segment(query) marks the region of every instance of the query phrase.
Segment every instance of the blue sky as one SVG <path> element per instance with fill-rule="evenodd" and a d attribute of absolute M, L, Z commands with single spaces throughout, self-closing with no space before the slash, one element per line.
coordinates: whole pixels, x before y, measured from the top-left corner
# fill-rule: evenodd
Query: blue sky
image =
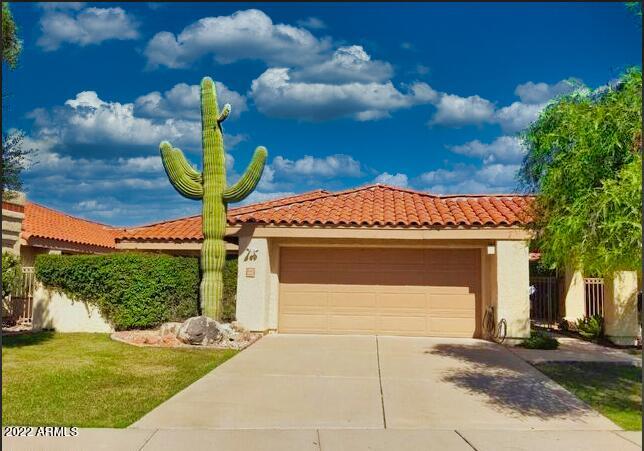
<path fill-rule="evenodd" d="M 584 85 L 594 89 L 615 79 L 627 66 L 641 65 L 641 25 L 622 3 L 330 4 L 87 3 L 45 4 L 11 4 L 24 44 L 20 66 L 12 72 L 3 66 L 3 90 L 9 94 L 3 113 L 3 130 L 23 129 L 27 136 L 25 144 L 37 151 L 32 167 L 25 174 L 25 187 L 30 200 L 79 216 L 116 225 L 136 225 L 200 212 L 200 203 L 182 198 L 168 183 L 157 152 L 160 140 L 168 139 L 198 167 L 201 161 L 198 83 L 206 74 L 217 81 L 220 98 L 232 104 L 233 112 L 225 124 L 230 180 L 234 181 L 258 145 L 267 146 L 270 157 L 262 181 L 247 203 L 320 188 L 335 190 L 379 182 L 439 193 L 496 193 L 516 190 L 514 175 L 524 151 L 516 135 L 535 118 L 550 99 Z"/>

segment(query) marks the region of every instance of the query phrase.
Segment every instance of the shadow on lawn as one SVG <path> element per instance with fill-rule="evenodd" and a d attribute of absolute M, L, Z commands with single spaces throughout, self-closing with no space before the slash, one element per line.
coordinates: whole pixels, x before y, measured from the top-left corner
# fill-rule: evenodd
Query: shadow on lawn
<path fill-rule="evenodd" d="M 450 358 L 466 363 L 466 367 L 459 366 L 445 370 L 442 380 L 466 390 L 474 395 L 481 395 L 487 398 L 487 403 L 495 408 L 519 417 L 537 417 L 543 419 L 575 419 L 586 413 L 593 412 L 585 404 L 559 387 L 541 373 L 499 346 L 487 342 L 475 345 L 461 345 L 439 344 L 425 353 Z"/>
<path fill-rule="evenodd" d="M 31 332 L 12 335 L 2 335 L 2 348 L 16 348 L 40 344 L 50 340 L 54 337 L 55 333 L 52 331 L 43 331 L 39 332 Z"/>

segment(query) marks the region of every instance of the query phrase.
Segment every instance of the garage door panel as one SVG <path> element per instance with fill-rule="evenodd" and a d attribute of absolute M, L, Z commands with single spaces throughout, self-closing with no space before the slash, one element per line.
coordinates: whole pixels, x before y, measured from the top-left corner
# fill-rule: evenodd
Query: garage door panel
<path fill-rule="evenodd" d="M 376 317 L 372 315 L 337 315 L 331 314 L 329 317 L 329 329 L 333 332 L 343 332 L 347 333 L 356 332 L 370 332 L 376 329 Z"/>
<path fill-rule="evenodd" d="M 401 314 L 402 315 L 382 315 L 378 317 L 377 327 L 377 331 L 384 334 L 401 335 L 427 335 L 427 321 L 425 315 L 409 315 L 409 316 Z"/>
<path fill-rule="evenodd" d="M 284 314 L 280 315 L 280 328 L 281 328 L 292 333 L 328 333 L 328 322 L 326 314 L 300 314 L 294 313 L 292 314 Z"/>
<path fill-rule="evenodd" d="M 377 304 L 376 299 L 378 294 L 371 292 L 359 292 L 347 290 L 329 291 L 328 305 L 330 306 L 330 311 L 336 310 L 345 310 L 368 309 L 369 311 L 373 311 Z"/>
<path fill-rule="evenodd" d="M 476 322 L 477 300 L 480 290 L 480 251 L 476 249 L 428 249 L 320 248 L 283 248 L 280 260 L 280 290 L 278 327 L 281 332 L 316 333 L 376 333 L 398 335 L 474 336 Z"/>
<path fill-rule="evenodd" d="M 403 310 L 417 310 L 421 312 L 424 312 L 427 306 L 427 295 L 424 293 L 412 293 L 401 291 L 397 293 L 380 293 L 378 296 L 378 307 L 384 311 L 388 309 Z"/>
<path fill-rule="evenodd" d="M 474 312 L 475 308 L 475 296 L 472 294 L 455 294 L 447 296 L 445 295 L 437 295 L 433 294 L 428 296 L 429 309 L 432 310 L 444 309 L 449 310 L 464 310 Z"/>
<path fill-rule="evenodd" d="M 474 318 L 433 317 L 428 315 L 427 319 L 429 331 L 431 335 L 438 336 L 459 337 L 470 336 L 475 327 L 475 322 Z"/>

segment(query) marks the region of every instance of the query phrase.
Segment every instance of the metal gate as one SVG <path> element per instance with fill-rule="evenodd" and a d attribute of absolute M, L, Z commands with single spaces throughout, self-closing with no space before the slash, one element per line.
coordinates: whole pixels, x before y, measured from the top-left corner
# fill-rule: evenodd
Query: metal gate
<path fill-rule="evenodd" d="M 559 279 L 554 276 L 534 276 L 530 278 L 530 285 L 535 288 L 531 290 L 530 303 L 530 319 L 537 322 L 548 324 L 556 324 L 560 319 L 559 299 L 560 293 L 560 288 Z"/>
<path fill-rule="evenodd" d="M 31 323 L 33 312 L 33 296 L 35 284 L 35 272 L 33 267 L 23 267 L 21 276 L 13 290 L 9 301 L 10 315 L 17 323 Z"/>
<path fill-rule="evenodd" d="M 585 315 L 588 316 L 598 315 L 603 316 L 604 310 L 604 278 L 584 278 L 584 288 L 585 310 Z"/>

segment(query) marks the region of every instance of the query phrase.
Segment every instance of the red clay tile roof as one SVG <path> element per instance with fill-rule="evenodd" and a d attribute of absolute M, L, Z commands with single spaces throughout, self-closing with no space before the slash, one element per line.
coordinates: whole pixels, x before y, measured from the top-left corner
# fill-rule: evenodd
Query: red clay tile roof
<path fill-rule="evenodd" d="M 25 202 L 25 215 L 22 226 L 21 237 L 27 240 L 31 237 L 50 239 L 68 242 L 110 248 L 115 248 L 115 239 L 118 233 L 118 229 L 102 224 L 71 216 L 66 214 L 31 202 Z"/>
<path fill-rule="evenodd" d="M 119 240 L 203 240 L 201 215 L 198 215 L 136 227 L 128 228 L 118 236 Z M 315 199 L 330 194 L 328 191 L 320 190 L 311 192 L 239 207 L 229 210 L 229 217 L 232 212 L 236 214 L 255 211 L 264 208 L 273 208 L 298 202 Z"/>
<path fill-rule="evenodd" d="M 201 215 L 198 215 L 155 223 L 136 227 L 127 228 L 116 238 L 120 240 L 203 240 Z"/>
<path fill-rule="evenodd" d="M 320 190 L 274 200 L 233 208 L 228 211 L 228 224 L 235 225 L 246 223 L 289 225 L 327 225 L 412 227 L 525 225 L 532 221 L 529 212 L 531 197 L 514 195 L 459 195 L 441 196 L 378 184 L 335 193 Z M 114 248 L 116 240 L 160 240 L 199 241 L 203 239 L 201 216 L 191 216 L 137 227 L 117 228 L 74 217 L 27 201 L 22 236 L 27 240 L 30 236 L 105 247 Z"/>
<path fill-rule="evenodd" d="M 459 195 L 441 196 L 378 184 L 336 193 L 322 193 L 303 200 L 296 200 L 278 205 L 259 204 L 229 210 L 228 219 L 229 224 L 250 223 L 286 225 L 326 225 L 415 227 L 432 226 L 480 226 L 525 225 L 532 221 L 529 212 L 530 197 L 515 195 Z"/>

